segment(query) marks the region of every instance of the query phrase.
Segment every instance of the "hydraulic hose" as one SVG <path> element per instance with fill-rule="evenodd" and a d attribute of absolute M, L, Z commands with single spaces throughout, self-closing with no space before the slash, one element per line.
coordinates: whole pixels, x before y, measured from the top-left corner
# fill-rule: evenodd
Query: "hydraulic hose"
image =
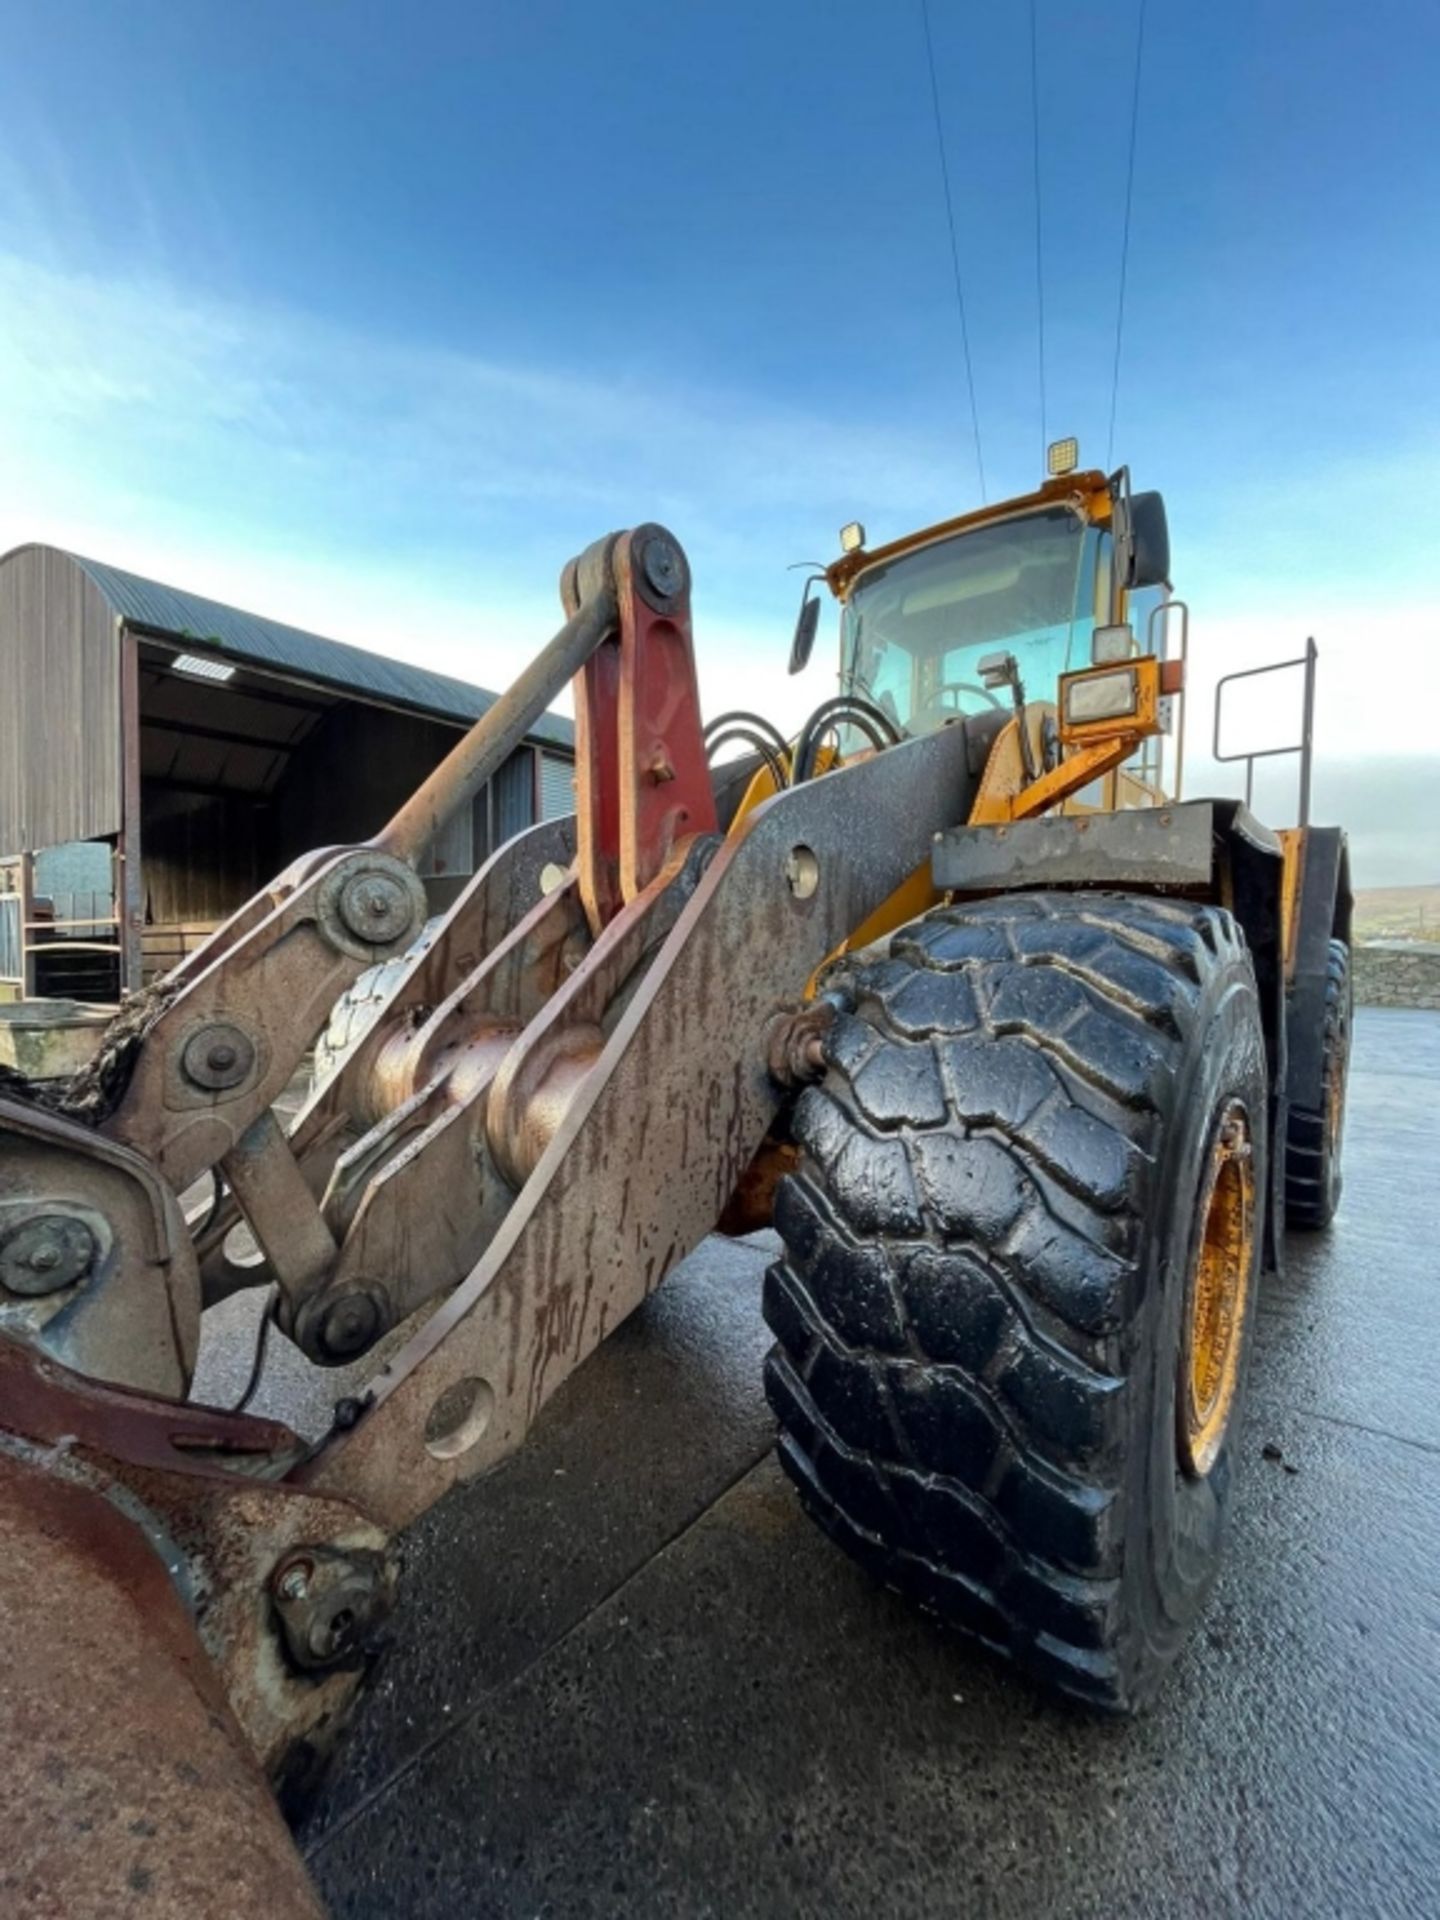
<path fill-rule="evenodd" d="M 815 760 L 824 735 L 843 724 L 855 725 L 877 749 L 898 743 L 901 737 L 898 729 L 881 708 L 854 695 L 837 695 L 822 703 L 811 715 L 801 730 L 794 755 L 794 779 L 796 784 L 813 777 Z"/>
<path fill-rule="evenodd" d="M 771 774 L 777 791 L 781 790 L 789 784 L 788 772 L 782 753 L 778 753 L 764 733 L 753 731 L 748 727 L 736 724 L 712 736 L 707 731 L 706 742 L 707 758 L 713 761 L 715 754 L 723 747 L 737 741 L 750 746 L 759 756 Z"/>

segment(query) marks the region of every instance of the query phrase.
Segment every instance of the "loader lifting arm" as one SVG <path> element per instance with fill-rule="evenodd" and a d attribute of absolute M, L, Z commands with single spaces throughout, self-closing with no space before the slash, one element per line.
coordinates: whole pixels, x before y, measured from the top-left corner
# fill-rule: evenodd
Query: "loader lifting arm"
<path fill-rule="evenodd" d="M 564 571 L 565 627 L 373 841 L 314 854 L 292 866 L 116 1026 L 99 1070 L 57 1102 L 0 1095 L 0 1438 L 10 1454 L 118 1500 L 170 1554 L 182 1592 L 224 1593 L 198 1624 L 251 1748 L 273 1769 L 299 1741 L 324 1744 L 394 1588 L 389 1533 L 516 1446 L 548 1397 L 719 1220 L 787 1094 L 769 1068 L 772 1040 L 819 964 L 926 862 L 932 837 L 967 818 L 983 753 L 961 725 L 794 784 L 722 821 L 702 741 L 684 551 L 662 527 L 646 526 L 600 541 Z M 376 1024 L 285 1134 L 270 1112 L 339 993 L 372 962 L 406 950 L 425 912 L 415 864 L 437 825 L 477 788 L 572 677 L 577 701 L 577 817 L 536 827 L 496 853 L 453 906 L 430 946 L 406 962 Z M 255 1284 L 272 1287 L 272 1319 L 320 1363 L 354 1362 L 383 1344 L 368 1385 L 339 1399 L 330 1431 L 309 1442 L 276 1422 L 187 1401 L 203 1307 Z M 209 1218 L 191 1226 L 180 1196 L 203 1175 L 224 1184 Z M 248 1267 L 233 1256 L 242 1224 L 264 1257 Z"/>

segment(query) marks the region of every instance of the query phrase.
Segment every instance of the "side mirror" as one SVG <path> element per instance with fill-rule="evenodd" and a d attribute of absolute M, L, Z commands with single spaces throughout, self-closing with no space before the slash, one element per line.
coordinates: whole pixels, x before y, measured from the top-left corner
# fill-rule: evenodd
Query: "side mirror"
<path fill-rule="evenodd" d="M 1169 583 L 1170 567 L 1170 548 L 1167 517 L 1163 496 L 1157 490 L 1133 494 L 1130 503 L 1131 564 L 1128 586 L 1133 589 L 1163 586 Z"/>
<path fill-rule="evenodd" d="M 788 670 L 791 675 L 799 674 L 808 663 L 812 652 L 821 613 L 821 603 L 818 597 L 812 595 L 811 588 L 814 584 L 813 580 L 807 583 L 797 619 L 790 656 Z"/>
<path fill-rule="evenodd" d="M 1015 688 L 1020 688 L 1018 664 L 1013 654 L 1005 651 L 999 651 L 980 658 L 976 669 L 983 687 L 992 691 L 1008 686 Z"/>

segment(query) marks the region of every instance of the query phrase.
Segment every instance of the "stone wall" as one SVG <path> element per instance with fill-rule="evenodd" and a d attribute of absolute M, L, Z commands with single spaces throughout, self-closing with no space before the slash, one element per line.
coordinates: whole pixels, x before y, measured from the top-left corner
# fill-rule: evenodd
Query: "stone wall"
<path fill-rule="evenodd" d="M 1440 944 L 1385 940 L 1360 943 L 1355 950 L 1355 999 L 1361 1004 L 1377 1006 L 1414 1007 L 1440 1010 Z"/>

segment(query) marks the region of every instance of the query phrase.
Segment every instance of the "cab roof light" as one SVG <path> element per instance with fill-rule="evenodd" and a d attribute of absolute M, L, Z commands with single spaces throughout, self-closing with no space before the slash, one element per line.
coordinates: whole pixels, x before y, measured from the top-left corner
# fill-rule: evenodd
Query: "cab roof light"
<path fill-rule="evenodd" d="M 840 531 L 839 539 L 842 551 L 848 554 L 858 551 L 864 547 L 866 535 L 864 525 L 858 521 L 846 524 Z"/>
<path fill-rule="evenodd" d="M 1052 477 L 1062 477 L 1077 469 L 1079 462 L 1079 451 L 1078 438 L 1072 436 L 1060 439 L 1050 444 L 1047 449 L 1046 461 L 1048 474 Z"/>
<path fill-rule="evenodd" d="M 1092 635 L 1092 662 L 1096 665 L 1109 665 L 1124 661 L 1135 652 L 1134 632 L 1129 623 L 1096 626 Z"/>

